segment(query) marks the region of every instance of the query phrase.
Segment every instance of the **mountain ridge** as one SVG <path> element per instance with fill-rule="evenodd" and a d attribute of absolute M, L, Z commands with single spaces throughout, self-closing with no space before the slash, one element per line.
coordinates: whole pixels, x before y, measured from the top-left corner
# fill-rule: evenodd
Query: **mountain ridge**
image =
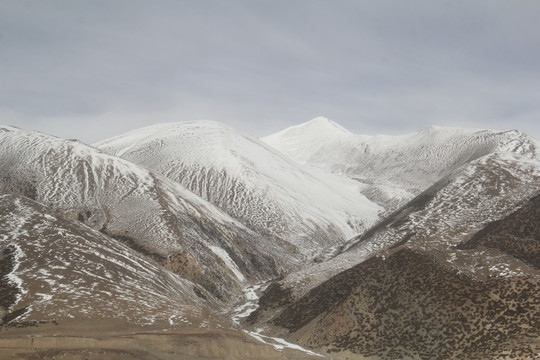
<path fill-rule="evenodd" d="M 539 252 L 540 151 L 537 141 L 520 132 L 431 127 L 404 136 L 357 136 L 327 118 L 319 117 L 273 136 L 294 158 L 220 123 L 207 121 L 153 125 L 97 143 L 102 150 L 74 141 L 6 126 L 0 127 L 0 337 L 12 340 L 0 343 L 0 355 L 29 352 L 25 336 L 35 337 L 44 354 L 82 358 L 92 349 L 111 347 L 103 357 L 91 355 L 88 359 L 102 359 L 113 351 L 142 359 L 172 359 L 174 351 L 194 359 L 213 357 L 308 358 L 318 356 L 300 345 L 334 359 L 387 359 L 506 358 L 533 359 L 540 351 Z M 89 348 L 75 351 L 66 344 L 74 341 Z M 95 340 L 101 330 L 105 342 Z M 150 338 L 154 347 L 146 353 Z"/>
<path fill-rule="evenodd" d="M 106 152 L 123 157 L 174 180 L 215 205 L 253 230 L 288 244 L 302 255 L 309 257 L 315 255 L 327 246 L 331 246 L 358 233 L 377 220 L 381 208 L 364 197 L 358 190 L 358 183 L 349 179 L 304 168 L 258 140 L 244 135 L 217 122 L 199 121 L 193 122 L 162 124 L 143 128 L 97 143 L 97 147 Z"/>
<path fill-rule="evenodd" d="M 512 130 L 508 131 L 481 130 L 457 128 L 447 128 L 432 126 L 411 134 L 394 136 L 384 135 L 371 136 L 350 134 L 341 135 L 336 138 L 332 136 L 325 137 L 324 133 L 313 135 L 308 131 L 299 131 L 304 127 L 290 128 L 262 138 L 261 140 L 291 158 L 302 164 L 349 177 L 365 185 L 362 193 L 388 210 L 394 210 L 434 183 L 472 160 L 496 151 L 519 153 L 534 158 L 540 157 L 540 145 L 536 140 L 521 132 Z"/>
<path fill-rule="evenodd" d="M 228 215 L 184 188 L 180 185 L 123 159 L 108 155 L 78 142 L 68 141 L 38 133 L 3 127 L 0 131 L 0 157 L 4 168 L 0 179 L 0 191 L 23 195 L 52 207 L 71 219 L 78 220 L 152 257 L 166 267 L 201 284 L 217 296 L 225 298 L 241 294 L 245 280 L 237 276 L 229 260 L 234 258 L 246 278 L 251 281 L 275 276 L 286 267 L 296 264 L 295 256 L 278 248 L 274 243 L 246 228 Z M 212 246 L 224 249 L 225 253 L 212 251 Z"/>

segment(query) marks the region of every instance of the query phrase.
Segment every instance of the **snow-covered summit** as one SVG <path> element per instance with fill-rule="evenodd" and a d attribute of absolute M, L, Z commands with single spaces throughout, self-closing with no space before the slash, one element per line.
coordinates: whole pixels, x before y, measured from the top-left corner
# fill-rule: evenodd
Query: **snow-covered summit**
<path fill-rule="evenodd" d="M 305 255 L 316 253 L 326 246 L 336 244 L 358 233 L 376 221 L 381 208 L 364 197 L 359 190 L 359 183 L 346 178 L 305 168 L 258 140 L 240 133 L 222 124 L 210 121 L 195 121 L 182 123 L 160 124 L 132 131 L 96 144 L 102 151 L 119 156 L 158 172 L 179 183 L 217 206 L 255 231 L 275 237 L 290 244 L 291 248 Z M 317 120 L 312 125 L 329 122 L 324 120 Z"/>
<path fill-rule="evenodd" d="M 321 116 L 299 125 L 292 126 L 279 133 L 293 133 L 314 136 L 337 136 L 341 135 L 342 136 L 353 135 L 352 133 L 340 125 L 333 121 L 325 117 Z"/>
<path fill-rule="evenodd" d="M 180 160 L 179 157 L 184 157 L 195 162 L 207 162 L 220 169 L 227 168 L 237 174 L 241 173 L 242 165 L 242 144 L 236 143 L 229 135 L 233 130 L 225 125 L 214 121 L 204 120 L 181 123 L 161 123 L 142 128 L 96 143 L 95 146 L 115 155 L 129 159 L 136 157 L 142 163 L 151 163 L 162 159 L 162 151 L 166 150 L 170 161 L 174 162 Z"/>
<path fill-rule="evenodd" d="M 438 180 L 471 161 L 494 152 L 511 152 L 534 158 L 540 157 L 540 148 L 537 141 L 515 130 L 507 131 L 481 130 L 431 126 L 415 133 L 395 136 L 379 135 L 374 136 L 358 135 L 347 132 L 328 132 L 328 137 L 321 133 L 312 133 L 308 131 L 301 131 L 302 124 L 263 138 L 263 141 L 298 162 L 334 173 L 346 175 L 357 180 L 373 185 L 369 191 L 384 203 L 386 199 L 391 199 L 396 194 L 405 199 L 422 191 Z"/>

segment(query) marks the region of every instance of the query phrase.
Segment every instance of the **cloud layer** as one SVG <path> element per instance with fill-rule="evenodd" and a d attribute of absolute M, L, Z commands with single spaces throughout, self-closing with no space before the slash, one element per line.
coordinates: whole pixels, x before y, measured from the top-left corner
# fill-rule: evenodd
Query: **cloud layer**
<path fill-rule="evenodd" d="M 102 1 L 76 2 L 64 0 L 4 1 L 0 13 L 0 114 L 3 123 L 92 142 L 138 127 L 158 122 L 209 119 L 220 121 L 256 136 L 262 136 L 320 115 L 331 118 L 354 132 L 367 134 L 412 132 L 430 125 L 507 129 L 515 127 L 540 139 L 540 29 L 537 17 L 540 12 L 540 2 L 531 0 L 481 1 L 264 1 Z"/>

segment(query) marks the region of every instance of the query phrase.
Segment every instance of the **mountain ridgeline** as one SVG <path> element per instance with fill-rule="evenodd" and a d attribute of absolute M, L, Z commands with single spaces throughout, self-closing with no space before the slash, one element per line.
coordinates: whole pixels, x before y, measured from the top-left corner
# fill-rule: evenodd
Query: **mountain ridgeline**
<path fill-rule="evenodd" d="M 326 174 L 320 174 L 309 168 L 301 166 L 258 140 L 247 136 L 216 122 L 202 121 L 189 123 L 161 124 L 139 129 L 94 145 L 104 152 L 121 157 L 164 175 L 215 205 L 251 229 L 282 243 L 291 251 L 305 257 L 316 255 L 325 247 L 339 244 L 375 223 L 382 208 L 369 200 L 359 192 L 360 184 L 350 179 Z"/>
<path fill-rule="evenodd" d="M 430 127 L 413 134 L 397 136 L 357 136 L 327 118 L 318 118 L 257 140 L 219 123 L 208 121 L 152 125 L 90 145 L 9 126 L 0 126 L 0 357 L 32 358 L 36 348 L 44 358 L 135 359 L 217 358 L 305 359 L 316 358 L 351 359 L 535 359 L 540 353 L 540 151 L 539 142 L 520 132 Z"/>

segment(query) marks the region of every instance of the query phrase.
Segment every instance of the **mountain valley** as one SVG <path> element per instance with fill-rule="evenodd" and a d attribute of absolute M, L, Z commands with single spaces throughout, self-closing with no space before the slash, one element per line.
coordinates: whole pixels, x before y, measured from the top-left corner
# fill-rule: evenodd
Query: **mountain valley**
<path fill-rule="evenodd" d="M 540 349 L 540 143 L 521 132 L 431 127 L 405 136 L 357 136 L 327 118 L 317 118 L 258 140 L 217 122 L 201 121 L 153 125 L 100 141 L 92 146 L 10 126 L 0 126 L 0 357 L 27 359 L 213 359 L 315 359 L 536 359 Z"/>

